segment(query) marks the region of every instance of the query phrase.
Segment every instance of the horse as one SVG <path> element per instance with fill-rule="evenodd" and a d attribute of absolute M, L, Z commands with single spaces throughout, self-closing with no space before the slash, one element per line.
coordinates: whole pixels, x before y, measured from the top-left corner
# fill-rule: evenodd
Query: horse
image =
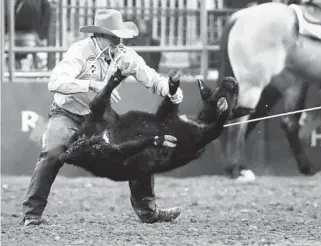
<path fill-rule="evenodd" d="M 166 95 L 155 113 L 149 113 L 137 110 L 133 110 L 121 115 L 117 114 L 112 108 L 110 98 L 113 89 L 119 85 L 123 78 L 119 68 L 101 92 L 90 103 L 91 113 L 79 130 L 71 137 L 69 146 L 59 158 L 61 162 L 74 165 L 82 168 L 99 177 L 108 178 L 114 181 L 126 181 L 136 179 L 143 176 L 169 171 L 184 165 L 201 156 L 207 144 L 220 136 L 221 132 L 235 105 L 238 93 L 238 82 L 233 78 L 224 78 L 220 86 L 213 90 L 205 84 L 203 80 L 198 79 L 198 85 L 204 105 L 200 112 L 196 121 L 185 118 L 178 115 L 179 104 L 173 104 Z M 174 95 L 180 83 L 177 73 L 173 72 L 169 77 L 170 95 Z"/>
<path fill-rule="evenodd" d="M 321 25 L 317 26 L 317 22 L 321 23 L 320 14 L 313 17 L 314 10 L 319 11 L 316 6 L 310 4 L 294 5 L 287 5 L 282 3 L 270 2 L 239 10 L 232 14 L 227 21 L 220 41 L 221 53 L 221 62 L 219 70 L 219 80 L 226 76 L 234 76 L 239 83 L 240 90 L 237 104 L 237 108 L 243 108 L 243 114 L 238 118 L 231 120 L 231 123 L 240 123 L 227 129 L 227 145 L 225 149 L 226 162 L 224 168 L 228 177 L 246 182 L 255 180 L 255 175 L 242 161 L 245 145 L 245 141 L 250 132 L 254 129 L 255 123 L 248 128 L 248 124 L 241 122 L 266 115 L 280 98 L 284 98 L 284 108 L 286 112 L 299 110 L 303 109 L 309 86 L 316 86 L 320 89 L 321 73 L 321 43 L 317 35 L 313 35 L 312 28 L 319 31 L 320 36 Z M 308 159 L 304 152 L 298 136 L 301 126 L 299 122 L 301 114 L 292 114 L 282 118 L 281 124 L 289 143 L 292 152 L 296 159 L 299 171 L 305 175 L 312 175 L 319 171 Z M 312 112 L 315 116 L 320 112 Z M 303 26 L 302 22 L 309 23 Z M 311 22 L 314 18 L 314 26 Z"/>

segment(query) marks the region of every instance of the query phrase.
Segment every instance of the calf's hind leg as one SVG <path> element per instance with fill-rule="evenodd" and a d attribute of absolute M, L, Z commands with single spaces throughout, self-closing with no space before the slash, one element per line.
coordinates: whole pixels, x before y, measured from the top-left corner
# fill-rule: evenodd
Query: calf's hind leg
<path fill-rule="evenodd" d="M 97 120 L 101 119 L 103 116 L 106 110 L 111 110 L 111 106 L 110 103 L 112 91 L 120 84 L 122 80 L 126 78 L 126 76 L 123 76 L 121 70 L 119 69 L 118 68 L 114 75 L 111 76 L 106 85 L 94 98 L 90 103 L 90 108 L 92 112 L 93 117 Z"/>

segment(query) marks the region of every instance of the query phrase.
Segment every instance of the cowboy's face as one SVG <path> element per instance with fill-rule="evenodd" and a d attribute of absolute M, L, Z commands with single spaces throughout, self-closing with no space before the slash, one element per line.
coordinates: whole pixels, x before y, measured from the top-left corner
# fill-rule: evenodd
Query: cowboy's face
<path fill-rule="evenodd" d="M 106 49 L 104 53 L 107 55 L 108 58 L 109 52 L 111 53 L 109 54 L 113 55 L 116 48 L 116 46 L 120 44 L 120 38 L 116 36 L 102 34 L 97 37 L 97 39 L 98 43 L 101 49 L 103 49 L 107 47 L 111 47 L 110 50 L 108 49 Z"/>

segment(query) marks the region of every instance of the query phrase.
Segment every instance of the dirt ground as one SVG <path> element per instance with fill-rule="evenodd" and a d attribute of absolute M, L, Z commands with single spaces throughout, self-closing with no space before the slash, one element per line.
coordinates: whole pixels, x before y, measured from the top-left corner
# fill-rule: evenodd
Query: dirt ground
<path fill-rule="evenodd" d="M 127 183 L 117 183 L 105 179 L 91 178 L 66 178 L 59 176 L 54 184 L 44 216 L 46 223 L 39 226 L 24 227 L 19 225 L 21 217 L 21 201 L 29 181 L 29 177 L 2 177 L 1 192 L 1 240 L 3 246 L 16 245 L 96 245 L 228 245 L 321 245 L 321 174 L 313 177 L 260 177 L 254 184 L 239 184 L 234 181 L 218 176 L 177 179 L 162 177 L 156 177 L 156 191 L 159 207 L 182 205 L 184 211 L 177 221 L 166 223 L 144 224 L 139 222 L 130 205 L 129 198 L 129 189 Z"/>

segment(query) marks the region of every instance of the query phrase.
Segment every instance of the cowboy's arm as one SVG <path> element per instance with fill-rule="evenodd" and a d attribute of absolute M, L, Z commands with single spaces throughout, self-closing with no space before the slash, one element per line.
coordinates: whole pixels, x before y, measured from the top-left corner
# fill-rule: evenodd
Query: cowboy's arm
<path fill-rule="evenodd" d="M 128 75 L 132 75 L 136 80 L 147 88 L 151 89 L 152 93 L 162 96 L 167 96 L 169 91 L 168 78 L 163 76 L 158 73 L 152 68 L 148 66 L 141 56 L 138 55 L 133 49 L 127 48 L 130 53 L 130 59 L 127 55 L 125 58 L 121 59 L 120 68 L 122 70 L 122 74 L 127 76 Z"/>
<path fill-rule="evenodd" d="M 152 93 L 159 95 L 164 97 L 164 96 L 168 95 L 169 91 L 169 89 L 168 78 L 163 76 L 158 73 L 152 68 L 147 65 L 144 60 L 143 60 L 140 56 L 141 60 L 138 64 L 136 69 L 134 69 L 134 71 L 133 75 L 136 80 L 147 88 L 151 89 Z"/>
<path fill-rule="evenodd" d="M 183 91 L 179 88 L 177 88 L 177 90 L 175 94 L 170 96 L 169 91 L 169 85 L 168 78 L 162 76 L 153 69 L 146 65 L 145 61 L 141 66 L 139 64 L 135 70 L 134 75 L 135 79 L 147 87 L 151 89 L 153 93 L 164 97 L 166 96 L 170 97 L 170 101 L 175 104 L 178 104 L 182 102 L 183 98 Z M 178 76 L 179 79 L 179 72 L 172 76 Z"/>
<path fill-rule="evenodd" d="M 92 81 L 88 80 L 80 79 L 77 78 L 85 69 L 84 59 L 81 54 L 82 54 L 81 50 L 82 48 L 77 45 L 73 45 L 66 53 L 64 59 L 59 63 L 57 65 L 53 70 L 50 77 L 49 81 L 48 86 L 49 91 L 62 94 L 72 94 L 86 92 L 95 87 L 96 81 Z"/>

